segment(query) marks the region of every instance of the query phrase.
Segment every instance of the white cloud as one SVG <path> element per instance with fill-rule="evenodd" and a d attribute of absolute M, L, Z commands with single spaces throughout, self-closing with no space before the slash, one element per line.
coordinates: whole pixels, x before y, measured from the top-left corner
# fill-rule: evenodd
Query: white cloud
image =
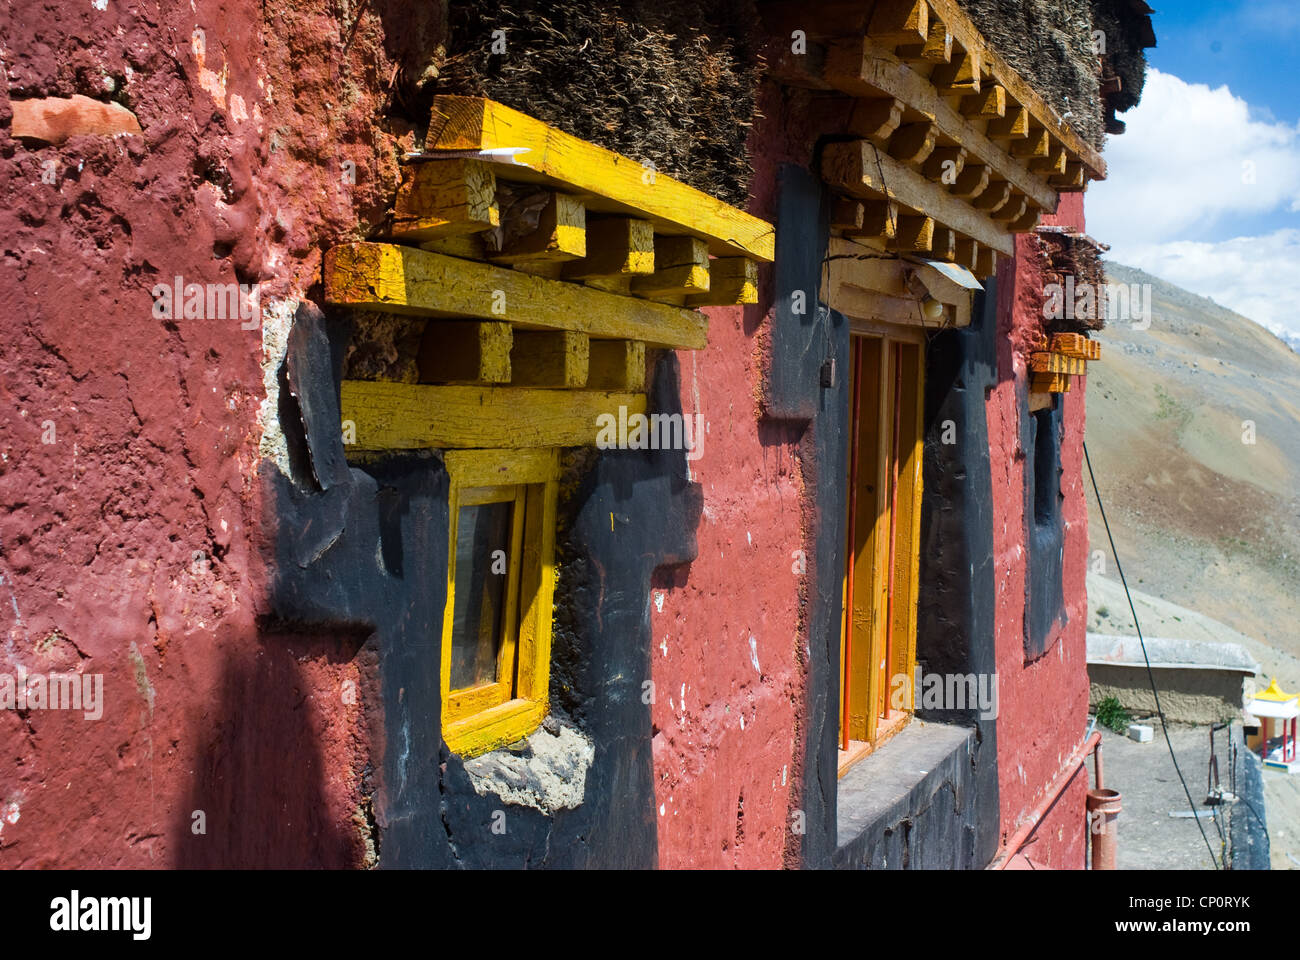
<path fill-rule="evenodd" d="M 1151 69 L 1139 105 L 1124 116 L 1128 132 L 1106 141 L 1107 180 L 1091 186 L 1088 197 L 1089 232 L 1121 249 L 1124 245 L 1175 240 L 1190 231 L 1229 226 L 1233 216 L 1264 214 L 1274 210 L 1300 209 L 1300 128 L 1251 118 L 1249 105 L 1225 87 L 1214 89 Z"/>
<path fill-rule="evenodd" d="M 1262 236 L 1235 236 L 1234 220 L 1300 211 L 1300 127 L 1264 120 L 1226 87 L 1214 89 L 1150 69 L 1140 104 L 1124 116 L 1128 132 L 1107 141 L 1108 180 L 1090 186 L 1087 202 L 1089 233 L 1112 246 L 1109 259 L 1141 268 L 1257 320 L 1267 327 L 1300 333 L 1300 321 L 1292 305 L 1300 301 L 1300 229 L 1280 229 Z"/>
<path fill-rule="evenodd" d="M 1275 332 L 1284 331 L 1300 337 L 1300 318 L 1295 305 L 1300 302 L 1300 229 L 1283 229 L 1259 237 L 1241 237 L 1215 242 L 1180 241 L 1131 247 L 1122 258 L 1109 253 L 1109 258 L 1142 269 L 1195 293 L 1212 298 L 1221 305 L 1250 318 Z"/>

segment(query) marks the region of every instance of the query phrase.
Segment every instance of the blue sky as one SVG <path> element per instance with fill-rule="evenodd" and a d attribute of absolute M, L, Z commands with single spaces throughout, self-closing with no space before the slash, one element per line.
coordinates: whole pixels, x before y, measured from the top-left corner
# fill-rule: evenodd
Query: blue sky
<path fill-rule="evenodd" d="M 1127 132 L 1106 142 L 1109 179 L 1089 189 L 1089 233 L 1112 245 L 1111 258 L 1140 267 L 1230 307 L 1270 327 L 1300 334 L 1300 215 L 1300 42 L 1300 0 L 1152 0 L 1158 47 L 1147 52 L 1150 69 L 1142 104 L 1120 117 L 1128 124 Z M 1279 298 L 1279 277 L 1288 284 Z"/>

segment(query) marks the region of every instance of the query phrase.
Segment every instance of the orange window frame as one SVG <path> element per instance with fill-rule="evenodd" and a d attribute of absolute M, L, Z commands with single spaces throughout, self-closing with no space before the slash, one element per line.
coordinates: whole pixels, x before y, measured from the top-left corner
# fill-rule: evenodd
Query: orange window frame
<path fill-rule="evenodd" d="M 841 774 L 897 732 L 911 718 L 913 673 L 915 667 L 924 419 L 924 338 L 909 331 L 898 335 L 853 335 L 849 375 L 847 549 L 841 624 L 839 738 Z"/>

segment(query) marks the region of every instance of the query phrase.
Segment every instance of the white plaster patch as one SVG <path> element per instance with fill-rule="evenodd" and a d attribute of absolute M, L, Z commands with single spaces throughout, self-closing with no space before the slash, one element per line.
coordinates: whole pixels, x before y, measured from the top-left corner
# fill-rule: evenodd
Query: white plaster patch
<path fill-rule="evenodd" d="M 563 723 L 558 725 L 558 734 L 552 734 L 544 726 L 527 738 L 528 750 L 520 753 L 500 749 L 465 762 L 465 769 L 478 796 L 495 795 L 506 803 L 533 808 L 547 814 L 578 807 L 584 800 L 586 776 L 594 758 L 594 743 L 574 727 Z"/>
<path fill-rule="evenodd" d="M 95 9 L 101 11 L 107 10 L 108 0 L 92 0 L 91 6 Z"/>
<path fill-rule="evenodd" d="M 757 639 L 752 634 L 749 638 L 749 643 L 751 651 L 751 662 L 755 670 L 761 674 L 761 670 L 757 654 Z"/>
<path fill-rule="evenodd" d="M 655 591 L 654 601 L 657 613 L 662 613 L 665 596 L 662 591 L 656 591 Z"/>
<path fill-rule="evenodd" d="M 262 432 L 259 447 L 259 456 L 271 461 L 284 476 L 291 477 L 287 443 L 278 419 L 279 399 L 279 371 L 286 358 L 289 334 L 298 305 L 298 301 L 272 299 L 262 304 L 262 366 L 265 397 L 258 411 L 258 423 Z"/>

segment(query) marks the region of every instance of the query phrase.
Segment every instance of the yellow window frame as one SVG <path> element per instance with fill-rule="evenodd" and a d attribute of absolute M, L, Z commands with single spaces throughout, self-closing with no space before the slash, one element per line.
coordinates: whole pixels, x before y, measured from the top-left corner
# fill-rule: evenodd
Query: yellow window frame
<path fill-rule="evenodd" d="M 461 450 L 446 452 L 445 463 L 449 478 L 449 548 L 441 656 L 441 723 L 443 740 L 452 752 L 472 757 L 525 737 L 539 726 L 547 711 L 555 570 L 554 553 L 559 471 L 557 449 Z M 456 553 L 460 507 L 503 502 L 513 503 L 511 545 L 507 561 L 507 580 L 496 682 L 451 690 L 452 646 L 456 577 Z"/>

